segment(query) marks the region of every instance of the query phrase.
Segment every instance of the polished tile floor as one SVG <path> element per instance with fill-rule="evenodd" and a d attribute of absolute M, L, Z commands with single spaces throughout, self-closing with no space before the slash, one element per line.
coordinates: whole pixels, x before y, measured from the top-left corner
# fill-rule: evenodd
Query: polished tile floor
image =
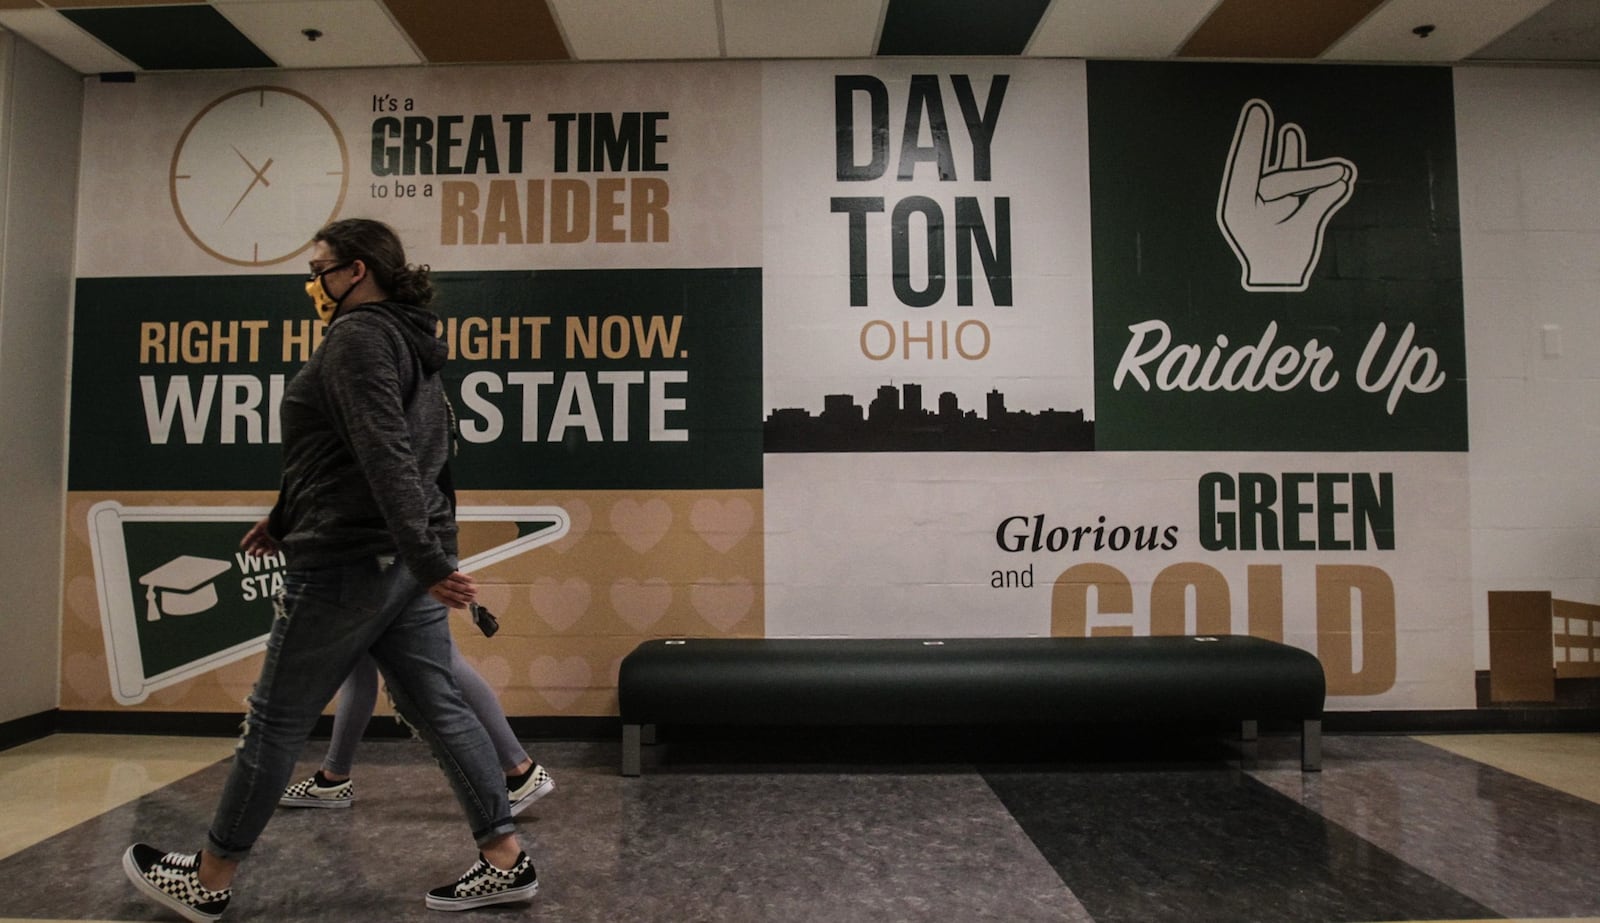
<path fill-rule="evenodd" d="M 737 744 L 678 736 L 647 752 L 643 778 L 621 778 L 616 741 L 539 742 L 531 749 L 557 778 L 557 789 L 518 821 L 544 885 L 534 904 L 469 912 L 467 918 L 566 921 L 816 921 L 820 923 L 927 921 L 1221 921 L 1600 920 L 1600 735 L 1326 736 L 1321 774 L 1300 773 L 1296 738 L 1265 736 L 1254 747 L 1212 738 L 1126 738 L 1056 745 L 993 742 L 978 735 L 835 734 L 742 737 Z M 176 919 L 141 901 L 120 871 L 120 852 L 137 838 L 171 849 L 198 847 L 228 764 L 232 740 L 60 734 L 0 753 L 0 920 L 119 921 Z M 364 742 L 357 769 L 358 802 L 348 811 L 280 811 L 240 875 L 226 921 L 438 921 L 420 900 L 426 888 L 453 880 L 475 856 L 442 777 L 420 744 L 386 738 Z M 303 755 L 309 773 L 323 746 L 314 742 Z"/>

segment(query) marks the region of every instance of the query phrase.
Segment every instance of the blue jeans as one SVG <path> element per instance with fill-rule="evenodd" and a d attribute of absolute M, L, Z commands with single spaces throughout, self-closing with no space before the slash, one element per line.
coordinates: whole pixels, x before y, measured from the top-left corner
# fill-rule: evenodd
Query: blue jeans
<path fill-rule="evenodd" d="M 404 565 L 387 556 L 339 566 L 287 572 L 261 673 L 252 693 L 242 735 L 208 835 L 208 850 L 224 859 L 243 859 L 270 819 L 318 717 L 361 657 L 369 652 L 377 662 L 398 712 L 430 747 L 460 803 L 479 847 L 512 831 L 506 781 L 489 736 L 464 699 L 452 675 L 448 609 L 429 595 Z"/>

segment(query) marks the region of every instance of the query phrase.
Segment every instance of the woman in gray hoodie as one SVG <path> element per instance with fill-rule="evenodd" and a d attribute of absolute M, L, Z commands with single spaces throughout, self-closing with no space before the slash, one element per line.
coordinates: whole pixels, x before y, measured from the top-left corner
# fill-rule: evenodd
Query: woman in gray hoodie
<path fill-rule="evenodd" d="M 536 871 L 515 835 L 505 782 L 489 735 L 465 701 L 452 674 L 448 610 L 473 604 L 477 585 L 458 569 L 454 501 L 445 470 L 451 443 L 450 413 L 440 376 L 448 352 L 428 307 L 433 291 L 427 268 L 408 264 L 395 231 L 376 221 L 349 218 L 326 226 L 315 237 L 306 289 L 327 328 L 323 342 L 285 390 L 281 410 L 284 462 L 279 497 L 270 515 L 250 530 L 241 546 L 254 554 L 283 550 L 289 563 L 260 676 L 250 698 L 245 728 L 203 848 L 199 853 L 169 853 L 136 843 L 124 855 L 125 873 L 144 894 L 192 921 L 216 920 L 228 904 L 234 874 L 272 815 L 316 720 L 351 670 L 368 652 L 376 660 L 401 716 L 426 740 L 454 791 L 480 850 L 478 861 L 456 882 L 428 892 L 427 907 L 450 911 L 527 900 L 538 890 Z"/>

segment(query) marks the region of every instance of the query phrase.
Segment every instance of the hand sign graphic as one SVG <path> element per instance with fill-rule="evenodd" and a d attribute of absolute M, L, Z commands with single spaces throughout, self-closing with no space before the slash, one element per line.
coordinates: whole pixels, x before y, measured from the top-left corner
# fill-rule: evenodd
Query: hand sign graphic
<path fill-rule="evenodd" d="M 1242 267 L 1241 284 L 1247 291 L 1304 291 L 1320 256 L 1324 230 L 1330 218 L 1352 195 L 1357 173 L 1355 165 L 1342 157 L 1305 162 L 1305 134 L 1299 126 L 1288 122 L 1278 129 L 1276 159 L 1272 158 L 1273 110 L 1263 100 L 1251 99 L 1241 111 L 1218 200 L 1217 222 Z"/>

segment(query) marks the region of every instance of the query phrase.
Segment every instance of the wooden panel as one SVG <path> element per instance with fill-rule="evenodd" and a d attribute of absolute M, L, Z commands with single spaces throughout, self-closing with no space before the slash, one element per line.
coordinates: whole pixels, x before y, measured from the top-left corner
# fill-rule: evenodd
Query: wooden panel
<path fill-rule="evenodd" d="M 1223 0 L 1212 13 L 1193 33 L 1178 53 L 1178 57 L 1231 58 L 1312 58 L 1323 52 L 1381 4 L 1384 0 L 1318 0 L 1314 3 L 1285 3 L 1280 0 Z"/>
<path fill-rule="evenodd" d="M 569 59 L 568 52 L 548 6 L 543 0 L 456 0 L 446 3 L 435 0 L 384 0 L 398 23 L 410 36 L 425 59 L 431 63 L 553 61 Z"/>
<path fill-rule="evenodd" d="M 1552 594 L 1546 591 L 1490 591 L 1488 596 L 1490 672 L 1490 702 L 1551 702 L 1555 701 L 1552 632 Z"/>
<path fill-rule="evenodd" d="M 1556 661 L 1556 677 L 1561 678 L 1587 678 L 1600 677 L 1600 605 L 1558 599 L 1553 601 L 1553 614 L 1560 627 L 1553 639 L 1554 648 L 1565 652 L 1565 659 Z"/>

